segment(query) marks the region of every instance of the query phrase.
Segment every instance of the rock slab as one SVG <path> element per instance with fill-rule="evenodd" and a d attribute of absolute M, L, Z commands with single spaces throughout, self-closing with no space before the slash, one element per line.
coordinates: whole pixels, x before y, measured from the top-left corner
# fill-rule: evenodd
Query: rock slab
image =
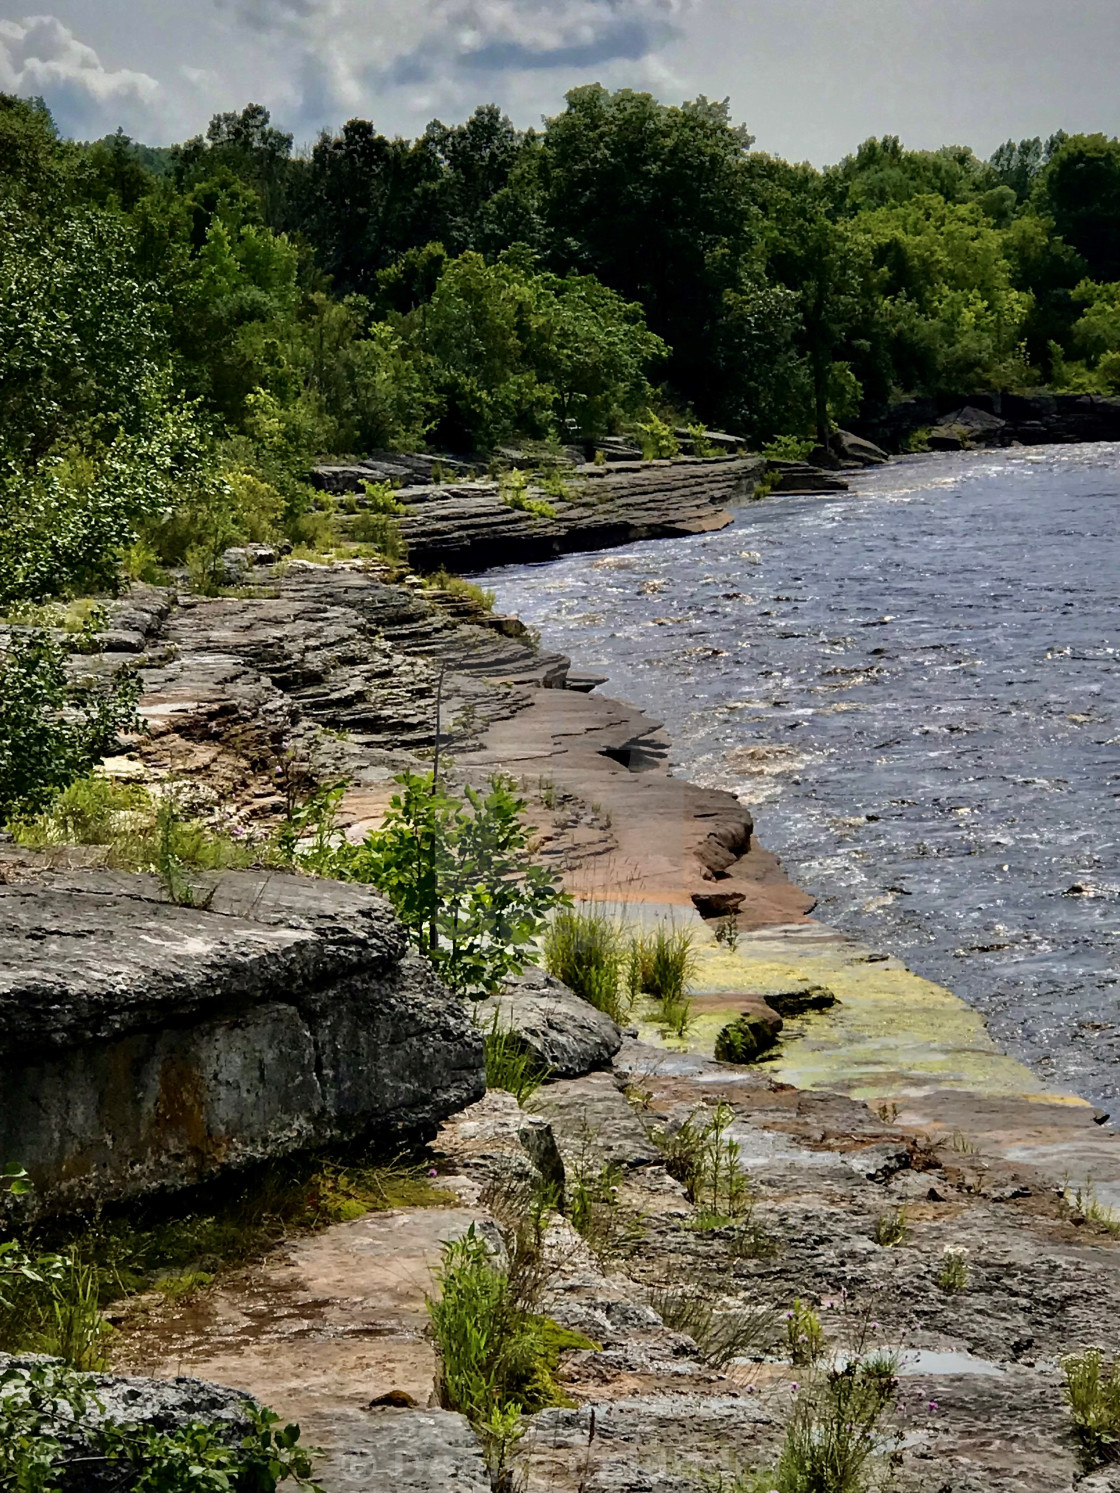
<path fill-rule="evenodd" d="M 278 874 L 230 871 L 208 881 L 205 907 L 171 905 L 153 877 L 79 871 L 0 886 L 0 1062 L 3 1066 L 0 1154 L 28 1168 L 42 1209 L 57 1211 L 192 1185 L 217 1174 L 310 1147 L 361 1137 L 391 1147 L 407 1136 L 431 1134 L 441 1120 L 478 1099 L 486 1088 L 481 1040 L 461 1002 L 439 985 L 427 964 L 408 953 L 404 934 L 387 903 L 371 889 Z"/>
<path fill-rule="evenodd" d="M 608 1068 L 621 1045 L 621 1031 L 615 1022 L 554 977 L 539 969 L 530 969 L 508 982 L 505 991 L 478 1004 L 475 1020 L 484 1032 L 496 1021 L 498 1032 L 513 1032 L 519 1044 L 555 1079 L 577 1078 L 594 1071 Z"/>

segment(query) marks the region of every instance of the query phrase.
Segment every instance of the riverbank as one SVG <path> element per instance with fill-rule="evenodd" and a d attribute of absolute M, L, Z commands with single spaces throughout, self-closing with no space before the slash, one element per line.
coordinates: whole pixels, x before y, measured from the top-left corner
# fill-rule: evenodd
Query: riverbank
<path fill-rule="evenodd" d="M 605 1190 L 606 1231 L 590 1242 L 557 1216 L 542 1310 L 592 1343 L 562 1352 L 559 1379 L 571 1404 L 532 1416 L 516 1462 L 528 1493 L 750 1488 L 745 1469 L 772 1465 L 809 1367 L 789 1351 L 784 1317 L 798 1300 L 819 1316 L 829 1356 L 877 1347 L 899 1353 L 899 1401 L 885 1429 L 897 1488 L 913 1493 L 1110 1489 L 1086 1481 L 1063 1402 L 1059 1356 L 1094 1342 L 1120 1300 L 1120 1250 L 1106 1205 L 1120 1198 L 1116 1137 L 1085 1104 L 1046 1089 L 992 1043 L 975 1011 L 888 956 L 813 921 L 810 900 L 754 840 L 751 813 L 734 796 L 671 777 L 666 734 L 642 712 L 592 693 L 564 656 L 535 650 L 516 622 L 365 564 L 328 567 L 297 563 L 250 573 L 237 596 L 199 598 L 139 588 L 114 609 L 105 652 L 77 662 L 93 673 L 129 660 L 140 668 L 150 736 L 108 767 L 123 777 L 180 782 L 248 836 L 277 824 L 293 763 L 312 781 L 349 780 L 339 821 L 356 837 L 381 818 L 401 768 L 430 766 L 441 681 L 440 737 L 451 782 L 480 782 L 499 769 L 522 783 L 546 860 L 577 896 L 607 902 L 632 925 L 666 918 L 694 933 L 698 955 L 696 1035 L 675 1044 L 641 1007 L 609 1070 L 547 1083 L 522 1108 L 498 1091 L 444 1123 L 428 1155 L 449 1206 L 393 1208 L 335 1225 L 179 1297 L 150 1294 L 118 1314 L 117 1366 L 164 1377 L 186 1371 L 254 1392 L 326 1450 L 320 1478 L 330 1493 L 390 1484 L 401 1493 L 486 1488 L 478 1445 L 463 1421 L 431 1404 L 436 1368 L 424 1303 L 445 1242 L 471 1226 L 495 1228 L 494 1183 L 557 1153 L 567 1192 Z M 703 1124 L 724 1101 L 753 1200 L 732 1223 L 707 1219 L 666 1167 L 663 1140 L 690 1119 Z M 734 1068 L 711 1060 L 709 1040 L 723 1020 L 770 997 L 824 989 L 834 1004 L 788 1017 L 782 1042 L 764 1063 Z M 704 1312 L 727 1324 L 762 1310 L 771 1325 L 726 1358 L 712 1346 Z M 728 950 L 698 913 L 715 911 L 737 906 L 738 942 Z M 965 1285 L 942 1285 L 945 1248 L 966 1251 Z M 59 848 L 50 859 L 89 867 L 97 852 Z M 5 875 L 19 870 L 19 853 L 6 852 Z"/>

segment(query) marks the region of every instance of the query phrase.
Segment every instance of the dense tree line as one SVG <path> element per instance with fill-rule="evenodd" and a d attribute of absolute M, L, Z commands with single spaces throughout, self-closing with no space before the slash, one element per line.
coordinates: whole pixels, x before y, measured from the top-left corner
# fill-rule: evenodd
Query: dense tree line
<path fill-rule="evenodd" d="M 541 130 L 519 131 L 491 105 L 455 127 L 435 122 L 416 140 L 389 139 L 358 119 L 299 153 L 260 105 L 214 118 L 205 136 L 158 150 L 117 135 L 86 145 L 60 140 L 43 105 L 0 95 L 0 603 L 110 585 L 122 561 L 135 574 L 240 540 L 277 535 L 313 543 L 324 521 L 303 478 L 314 455 L 411 446 L 482 452 L 514 437 L 589 441 L 642 419 L 647 408 L 727 427 L 752 445 L 782 435 L 823 437 L 835 423 L 880 412 L 897 396 L 1035 387 L 1120 392 L 1120 142 L 1100 135 L 1009 142 L 985 162 L 963 147 L 915 152 L 884 136 L 824 171 L 761 154 L 724 105 L 701 98 L 677 108 L 595 85 L 578 88 Z"/>

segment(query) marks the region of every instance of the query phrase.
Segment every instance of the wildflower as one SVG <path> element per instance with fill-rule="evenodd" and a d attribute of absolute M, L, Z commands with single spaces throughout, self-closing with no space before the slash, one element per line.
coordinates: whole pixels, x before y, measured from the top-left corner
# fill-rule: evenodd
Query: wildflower
<path fill-rule="evenodd" d="M 794 1394 L 798 1393 L 799 1387 L 799 1383 L 793 1382 L 790 1386 L 790 1392 Z"/>
<path fill-rule="evenodd" d="M 434 1178 L 438 1176 L 438 1172 L 436 1168 L 431 1168 L 428 1172 L 428 1178 Z"/>
<path fill-rule="evenodd" d="M 928 1401 L 928 1408 L 930 1412 L 935 1412 L 938 1410 L 939 1406 L 937 1401 Z"/>

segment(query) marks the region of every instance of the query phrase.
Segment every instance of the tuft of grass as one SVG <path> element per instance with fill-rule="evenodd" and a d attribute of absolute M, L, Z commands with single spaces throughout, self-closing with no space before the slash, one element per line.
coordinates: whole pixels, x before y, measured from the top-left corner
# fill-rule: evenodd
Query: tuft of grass
<path fill-rule="evenodd" d="M 856 1359 L 841 1368 L 834 1368 L 800 1387 L 776 1471 L 769 1486 L 779 1493 L 866 1493 L 868 1463 L 884 1443 L 880 1422 L 897 1394 L 896 1363 L 878 1356 L 866 1360 Z"/>
<path fill-rule="evenodd" d="M 616 1164 L 608 1164 L 593 1170 L 584 1156 L 573 1169 L 566 1187 L 566 1214 L 572 1225 L 585 1241 L 602 1268 L 631 1254 L 646 1235 L 642 1217 L 621 1205 L 619 1193 L 623 1170 Z"/>
<path fill-rule="evenodd" d="M 522 1107 L 544 1082 L 548 1075 L 533 1054 L 527 1050 L 518 1035 L 512 1028 L 503 1030 L 499 1028 L 499 1013 L 495 1012 L 490 1024 L 483 1034 L 486 1069 L 487 1088 L 503 1090 L 512 1094 Z"/>
<path fill-rule="evenodd" d="M 905 1242 L 909 1234 L 909 1228 L 906 1210 L 902 1208 L 888 1210 L 876 1218 L 872 1236 L 876 1244 L 882 1247 L 895 1247 Z"/>
<path fill-rule="evenodd" d="M 621 1024 L 625 1022 L 629 1008 L 622 992 L 622 974 L 625 958 L 625 947 L 618 927 L 610 917 L 588 904 L 559 910 L 546 930 L 544 938 L 544 954 L 546 969 L 578 994 Z"/>
<path fill-rule="evenodd" d="M 643 932 L 631 936 L 626 957 L 626 985 L 632 998 L 641 992 L 650 995 L 658 1004 L 657 1016 L 663 1035 L 685 1036 L 693 1018 L 693 1008 L 686 989 L 695 974 L 697 965 L 693 936 L 689 931 L 676 928 L 663 920 L 652 932 Z"/>
<path fill-rule="evenodd" d="M 955 1292 L 967 1289 L 970 1273 L 968 1261 L 968 1249 L 962 1246 L 946 1245 L 943 1251 L 941 1265 L 935 1281 L 941 1290 L 948 1292 Z"/>
<path fill-rule="evenodd" d="M 695 1111 L 675 1132 L 659 1127 L 652 1132 L 653 1139 L 662 1151 L 668 1172 L 684 1186 L 689 1199 L 697 1209 L 692 1226 L 702 1230 L 726 1228 L 749 1220 L 753 1205 L 749 1178 L 739 1165 L 740 1147 L 728 1132 L 735 1116 L 731 1106 L 720 1100 L 710 1117 L 701 1120 L 702 1110 Z"/>
<path fill-rule="evenodd" d="M 671 1330 L 686 1334 L 696 1342 L 701 1362 L 720 1371 L 737 1358 L 760 1358 L 772 1344 L 776 1329 L 776 1315 L 767 1308 L 738 1308 L 726 1311 L 718 1310 L 707 1290 L 698 1284 L 681 1288 L 658 1288 L 650 1294 L 649 1303 Z"/>
<path fill-rule="evenodd" d="M 441 590 L 451 595 L 466 598 L 476 603 L 486 612 L 492 612 L 496 599 L 496 593 L 450 572 L 445 567 L 423 577 L 423 584 L 428 588 Z"/>
<path fill-rule="evenodd" d="M 1099 1347 L 1090 1347 L 1079 1353 L 1062 1356 L 1060 1364 L 1065 1380 L 1063 1391 L 1077 1437 L 1090 1464 L 1098 1464 L 1115 1459 L 1120 1438 L 1120 1362 L 1106 1363 L 1103 1352 Z"/>
<path fill-rule="evenodd" d="M 130 784 L 95 774 L 73 782 L 38 815 L 11 825 L 17 843 L 32 849 L 48 849 L 67 845 L 104 847 L 106 864 L 118 869 L 152 872 L 161 876 L 175 900 L 187 894 L 183 879 L 186 868 L 212 871 L 252 865 L 265 850 L 246 837 L 214 830 L 184 811 L 179 790 L 173 785 L 157 795 L 140 784 Z"/>

